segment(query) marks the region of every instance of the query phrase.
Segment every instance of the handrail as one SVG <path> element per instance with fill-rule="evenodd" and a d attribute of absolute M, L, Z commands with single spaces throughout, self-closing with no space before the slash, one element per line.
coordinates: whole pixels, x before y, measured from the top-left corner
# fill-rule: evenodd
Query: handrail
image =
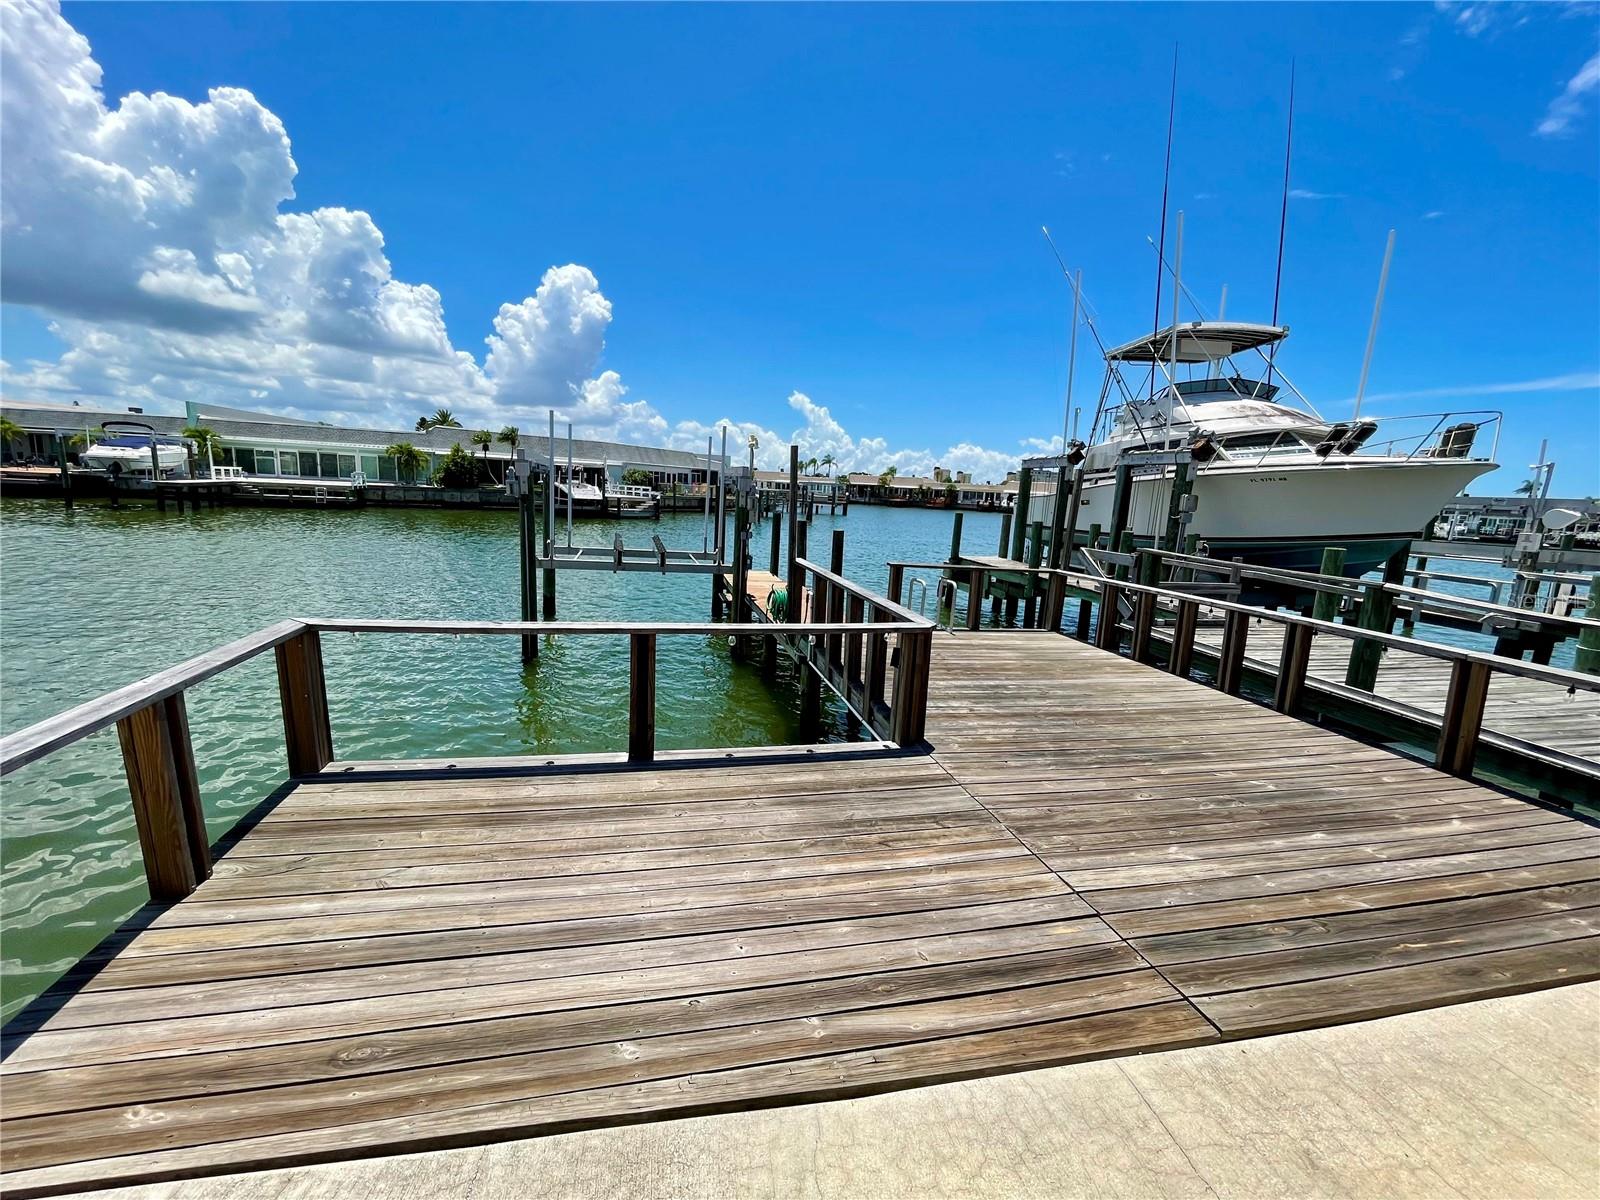
<path fill-rule="evenodd" d="M 1242 578 L 1285 583 L 1307 590 L 1340 594 L 1356 598 L 1372 587 L 1408 599 L 1416 597 L 1443 605 L 1450 605 L 1522 621 L 1534 621 L 1581 628 L 1587 627 L 1600 628 L 1600 620 L 1528 609 L 1391 582 L 1351 580 L 1335 580 L 1313 573 L 1280 568 L 1269 568 L 1164 550 L 1142 548 L 1135 553 L 1155 556 L 1161 561 L 1182 564 L 1207 573 L 1226 574 L 1237 571 Z"/>
<path fill-rule="evenodd" d="M 318 774 L 335 758 L 320 639 L 324 633 L 451 635 L 626 635 L 630 644 L 627 758 L 631 763 L 648 763 L 655 758 L 656 642 L 662 636 L 792 639 L 810 668 L 808 684 L 824 678 L 883 743 L 904 746 L 921 742 L 925 726 L 929 649 L 934 623 L 801 558 L 795 566 L 812 574 L 822 620 L 774 624 L 755 622 L 558 622 L 300 618 L 284 620 L 44 720 L 0 740 L 0 776 L 112 725 L 117 727 L 150 893 L 157 900 L 183 898 L 211 874 L 211 852 L 184 701 L 186 690 L 270 649 L 275 652 L 289 773 L 294 779 Z M 885 672 L 896 672 L 892 697 L 886 699 Z M 900 657 L 890 663 L 889 635 L 895 635 Z"/>
<path fill-rule="evenodd" d="M 518 635 L 523 634 L 632 635 L 771 636 L 776 628 L 767 622 L 572 622 L 550 621 L 416 621 L 351 618 L 304 618 L 301 623 L 307 628 L 328 632 L 371 633 L 404 633 L 446 635 Z M 868 632 L 879 633 L 908 632 L 930 629 L 933 623 L 912 613 L 912 620 L 865 623 L 813 621 L 783 624 L 780 631 L 787 635 L 818 635 Z"/>
<path fill-rule="evenodd" d="M 797 562 L 801 568 L 815 577 L 826 581 L 829 585 L 841 588 L 846 594 L 858 596 L 881 610 L 896 614 L 900 620 L 931 629 L 932 624 L 923 616 L 914 612 L 895 601 L 872 592 L 861 585 L 831 571 L 802 556 Z M 945 566 L 949 564 L 933 564 L 939 566 Z"/>
<path fill-rule="evenodd" d="M 1536 679 L 1586 691 L 1600 692 L 1600 677 L 1464 648 L 1454 647 L 1340 623 L 1321 620 L 1298 613 L 1267 609 L 1207 597 L 1203 602 L 1208 607 L 1288 626 L 1296 626 L 1354 641 L 1368 641 L 1427 657 L 1453 662 L 1475 662 L 1498 672 Z M 1197 601 L 1193 595 L 1156 586 L 1127 582 L 1108 581 L 1119 591 L 1150 594 L 1176 603 Z M 1075 570 L 1060 569 L 1058 573 L 1098 586 L 1108 582 Z M 1039 568 L 1040 573 L 1050 573 L 1050 568 Z"/>
<path fill-rule="evenodd" d="M 307 622 L 291 618 L 262 629 L 36 723 L 0 739 L 0 778 L 64 746 L 109 727 L 125 716 L 195 686 L 304 632 Z"/>

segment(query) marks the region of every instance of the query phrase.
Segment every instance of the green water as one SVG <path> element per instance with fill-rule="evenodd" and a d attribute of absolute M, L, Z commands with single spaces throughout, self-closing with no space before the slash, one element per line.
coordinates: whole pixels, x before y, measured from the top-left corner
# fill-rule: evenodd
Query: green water
<path fill-rule="evenodd" d="M 5 500 L 0 511 L 0 731 L 9 732 L 288 616 L 515 619 L 519 612 L 515 515 L 507 512 L 224 509 L 181 514 L 82 503 L 70 514 L 58 502 Z M 627 645 L 623 637 L 548 638 L 539 664 L 523 668 L 517 638 L 324 635 L 324 651 L 336 752 L 342 758 L 566 753 L 623 749 L 626 741 Z M 142 872 L 115 733 L 107 730 L 23 769 L 0 783 L 0 1013 L 8 1017 L 94 945 L 144 900 Z M 669 748 L 783 744 L 799 741 L 796 693 L 787 679 L 771 684 L 730 658 L 723 638 L 661 638 L 658 650 L 658 746 Z M 211 680 L 187 695 L 197 769 L 214 840 L 285 779 L 281 722 L 272 657 L 267 654 Z M 820 516 L 810 528 L 811 558 L 825 562 L 832 529 L 846 529 L 846 573 L 881 591 L 888 559 L 937 560 L 948 554 L 951 518 L 946 512 L 858 507 L 847 517 Z M 572 620 L 705 620 L 711 586 L 705 577 L 568 571 L 559 577 L 559 616 Z M 704 518 L 681 513 L 658 522 L 579 522 L 574 542 L 609 546 L 614 531 L 638 545 L 657 532 L 670 547 L 701 548 Z M 969 550 L 991 552 L 999 536 L 997 515 L 968 513 L 964 520 Z M 768 522 L 752 546 L 757 568 L 768 563 Z M 843 737 L 841 709 L 826 713 L 825 737 Z"/>

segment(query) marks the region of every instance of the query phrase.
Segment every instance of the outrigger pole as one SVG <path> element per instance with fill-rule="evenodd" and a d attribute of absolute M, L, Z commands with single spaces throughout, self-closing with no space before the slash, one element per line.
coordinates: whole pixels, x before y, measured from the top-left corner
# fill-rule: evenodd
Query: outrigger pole
<path fill-rule="evenodd" d="M 1278 246 L 1271 324 L 1276 327 L 1278 323 L 1290 182 L 1295 83 L 1295 63 L 1292 58 L 1284 173 L 1282 192 Z M 1277 343 L 1273 343 L 1269 353 L 1266 383 L 1270 387 L 1272 379 Z"/>
<path fill-rule="evenodd" d="M 1161 213 L 1160 242 L 1158 249 L 1158 264 L 1152 335 L 1152 348 L 1159 333 L 1162 293 L 1164 256 L 1173 136 L 1175 119 L 1176 85 L 1178 66 L 1178 46 L 1175 42 L 1174 48 L 1171 85 Z M 1152 360 L 1149 398 L 1153 403 L 1155 383 L 1156 368 Z"/>
<path fill-rule="evenodd" d="M 1359 416 L 1375 345 L 1383 301 L 1396 238 L 1396 231 L 1391 229 L 1388 235 L 1375 304 L 1364 356 L 1352 420 Z"/>

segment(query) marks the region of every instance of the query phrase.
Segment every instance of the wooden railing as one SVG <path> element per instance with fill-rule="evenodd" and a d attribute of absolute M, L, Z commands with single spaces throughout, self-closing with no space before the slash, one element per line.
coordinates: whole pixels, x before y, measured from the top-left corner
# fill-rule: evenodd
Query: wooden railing
<path fill-rule="evenodd" d="M 765 637 L 775 633 L 771 623 L 631 622 L 410 621 L 371 619 L 297 619 L 280 622 L 0 739 L 0 777 L 113 725 L 117 728 L 150 894 L 157 900 L 182 898 L 210 876 L 211 851 L 195 766 L 184 696 L 188 690 L 271 649 L 275 655 L 289 777 L 312 777 L 335 760 L 321 642 L 324 633 L 519 636 L 627 636 L 631 648 L 626 763 L 645 764 L 655 759 L 657 641 L 666 636 Z M 809 648 L 807 658 L 883 741 L 906 747 L 921 742 L 925 723 L 929 622 L 808 562 L 822 613 L 844 607 L 844 619 L 787 623 L 781 631 Z M 898 662 L 891 667 L 888 638 L 898 639 Z M 894 670 L 892 694 L 885 685 L 889 670 Z"/>
<path fill-rule="evenodd" d="M 806 661 L 821 681 L 826 683 L 869 729 L 899 746 L 912 746 L 924 741 L 933 624 L 900 604 L 897 597 L 884 598 L 843 577 L 840 560 L 830 570 L 801 557 L 794 563 L 810 590 L 810 616 L 828 622 L 834 631 L 811 637 L 805 651 Z M 887 676 L 892 660 L 894 672 L 892 693 L 887 686 Z M 785 634 L 802 633 L 804 626 L 786 625 Z M 842 559 L 842 539 L 836 539 L 835 560 Z M 800 606 L 792 601 L 789 616 L 798 619 Z M 896 639 L 891 657 L 890 634 Z"/>
<path fill-rule="evenodd" d="M 1600 677 L 1546 665 L 1399 635 L 1360 624 L 1348 625 L 1291 611 L 1273 610 L 1191 593 L 1179 587 L 1152 585 L 1079 571 L 1021 566 L 991 573 L 1027 577 L 1043 603 L 1026 609 L 1022 626 L 1062 632 L 1067 600 L 1076 599 L 1080 607 L 1072 631 L 1079 640 L 1091 640 L 1091 606 L 1099 613 L 1093 624 L 1093 644 L 1155 666 L 1158 642 L 1165 646 L 1165 669 L 1188 678 L 1193 670 L 1201 609 L 1223 616 L 1222 636 L 1211 684 L 1235 696 L 1244 689 L 1246 650 L 1252 619 L 1285 626 L 1272 685 L 1271 706 L 1284 713 L 1298 713 L 1306 703 L 1311 646 L 1316 637 L 1330 636 L 1351 642 L 1353 663 L 1386 648 L 1448 662 L 1451 671 L 1434 750 L 1435 765 L 1455 775 L 1470 776 L 1479 753 L 1489 683 L 1497 674 L 1539 680 L 1568 690 L 1600 693 Z M 889 563 L 891 598 L 908 569 L 938 570 L 968 582 L 967 624 L 979 629 L 986 569 L 963 563 Z M 1364 689 L 1347 686 L 1343 691 L 1366 702 L 1405 707 L 1370 696 L 1371 682 Z M 1548 751 L 1552 759 L 1571 759 L 1557 751 Z M 1592 771 L 1594 764 L 1572 763 Z M 1157 621 L 1170 618 L 1158 632 Z"/>

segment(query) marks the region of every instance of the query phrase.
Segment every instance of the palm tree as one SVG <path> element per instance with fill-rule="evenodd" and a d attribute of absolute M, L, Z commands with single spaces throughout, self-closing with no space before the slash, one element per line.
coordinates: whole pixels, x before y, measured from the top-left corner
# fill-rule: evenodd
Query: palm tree
<path fill-rule="evenodd" d="M 220 449 L 220 438 L 212 428 L 196 425 L 188 425 L 181 432 L 181 436 L 193 443 L 193 457 L 205 461 L 209 467 L 213 464 L 216 451 Z M 192 461 L 190 475 L 194 474 Z"/>
<path fill-rule="evenodd" d="M 1520 484 L 1515 490 L 1515 494 L 1525 496 L 1532 497 L 1537 490 L 1539 485 L 1537 481 L 1530 479 Z"/>
<path fill-rule="evenodd" d="M 426 431 L 433 428 L 462 428 L 461 424 L 447 407 L 439 407 L 432 415 L 419 418 L 415 427 L 415 431 Z"/>
<path fill-rule="evenodd" d="M 0 443 L 9 451 L 15 443 L 23 439 L 25 432 L 20 425 L 9 418 L 0 417 Z"/>
<path fill-rule="evenodd" d="M 390 445 L 383 452 L 395 462 L 397 473 L 403 481 L 414 483 L 418 472 L 426 466 L 427 460 L 426 455 L 410 442 L 403 442 Z"/>
<path fill-rule="evenodd" d="M 503 427 L 495 437 L 496 441 L 507 446 L 513 450 L 520 444 L 520 432 L 516 426 L 508 425 Z"/>
<path fill-rule="evenodd" d="M 880 487 L 887 489 L 891 481 L 897 476 L 898 472 L 897 466 L 892 465 L 879 475 L 879 483 Z"/>
<path fill-rule="evenodd" d="M 473 445 L 481 448 L 483 457 L 485 472 L 492 481 L 493 477 L 489 467 L 488 451 L 494 440 L 494 436 L 486 430 L 472 432 L 470 439 Z"/>
<path fill-rule="evenodd" d="M 821 466 L 828 469 L 828 474 L 833 475 L 833 469 L 837 463 L 836 457 L 830 452 L 824 454 L 820 461 Z"/>
<path fill-rule="evenodd" d="M 815 456 L 807 459 L 801 464 L 802 468 L 802 473 L 810 473 L 816 470 L 818 466 L 818 460 Z"/>

